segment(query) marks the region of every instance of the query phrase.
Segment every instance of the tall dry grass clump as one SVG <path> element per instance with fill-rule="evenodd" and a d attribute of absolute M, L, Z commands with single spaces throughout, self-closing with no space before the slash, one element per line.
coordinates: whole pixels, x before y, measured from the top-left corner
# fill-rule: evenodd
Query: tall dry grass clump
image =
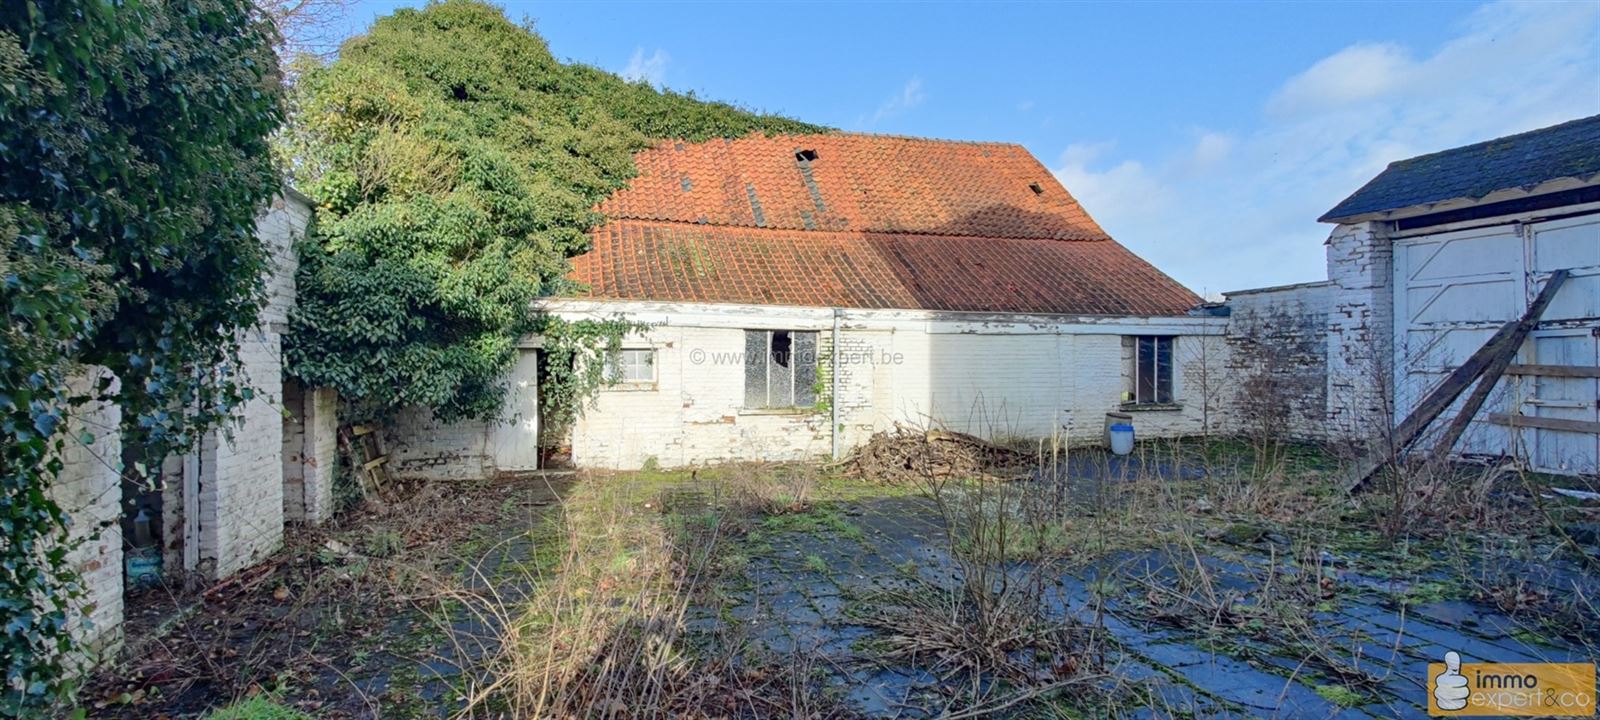
<path fill-rule="evenodd" d="M 471 669 L 462 716 L 565 717 L 652 717 L 681 715 L 696 695 L 695 659 L 684 649 L 685 616 L 708 575 L 708 563 L 724 533 L 719 514 L 712 510 L 676 528 L 669 524 L 659 489 L 593 480 L 579 483 L 544 530 L 533 534 L 525 558 L 506 546 L 472 569 L 465 583 L 440 593 L 453 636 L 464 646 L 462 625 L 478 626 L 477 647 L 460 647 L 459 656 L 482 658 Z"/>
<path fill-rule="evenodd" d="M 457 583 L 438 592 L 438 623 L 454 643 L 452 658 L 464 670 L 463 707 L 456 717 L 566 718 L 838 717 L 844 712 L 816 687 L 815 658 L 799 656 L 772 661 L 740 657 L 740 637 L 726 629 L 690 635 L 688 619 L 716 612 L 714 585 L 726 550 L 763 515 L 804 511 L 819 480 L 815 469 L 751 464 L 731 466 L 671 480 L 599 475 L 580 478 L 542 528 L 494 548 Z"/>

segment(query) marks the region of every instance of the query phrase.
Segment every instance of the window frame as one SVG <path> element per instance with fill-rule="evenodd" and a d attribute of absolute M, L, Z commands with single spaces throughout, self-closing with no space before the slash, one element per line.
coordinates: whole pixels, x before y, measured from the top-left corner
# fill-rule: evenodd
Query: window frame
<path fill-rule="evenodd" d="M 1176 375 L 1175 356 L 1177 336 L 1169 335 L 1134 335 L 1132 386 L 1133 384 L 1132 401 L 1124 405 L 1135 407 L 1171 407 L 1177 404 L 1175 379 Z M 1144 375 L 1147 369 L 1151 374 L 1150 382 L 1147 390 Z M 1147 344 L 1150 348 L 1150 360 L 1146 362 L 1144 349 Z M 1165 363 L 1161 356 L 1165 349 Z"/>
<path fill-rule="evenodd" d="M 776 328 L 744 329 L 745 352 L 743 370 L 743 398 L 740 409 L 747 413 L 787 413 L 816 411 L 818 399 L 815 387 L 819 370 L 817 363 L 819 333 L 814 330 L 800 330 Z M 756 388 L 751 385 L 757 376 L 751 365 L 758 362 L 762 367 L 759 373 L 762 382 L 760 403 L 753 402 Z M 775 404 L 773 392 L 775 385 L 782 388 L 782 377 L 774 377 L 774 370 L 787 375 L 786 393 Z M 774 353 L 780 334 L 786 339 L 787 365 L 780 361 Z M 760 336 L 758 353 L 756 340 Z"/>
<path fill-rule="evenodd" d="M 628 390 L 655 389 L 659 375 L 658 351 L 652 347 L 623 347 L 608 356 L 606 362 L 606 387 L 610 389 Z M 627 373 L 630 367 L 637 367 L 637 363 L 631 364 L 626 361 L 630 353 L 644 353 L 649 370 L 649 379 L 628 378 Z"/>

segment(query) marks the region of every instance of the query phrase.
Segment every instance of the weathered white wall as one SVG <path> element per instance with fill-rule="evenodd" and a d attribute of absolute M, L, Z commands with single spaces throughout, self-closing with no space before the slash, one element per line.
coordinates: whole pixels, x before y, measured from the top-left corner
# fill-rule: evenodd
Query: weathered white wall
<path fill-rule="evenodd" d="M 69 562 L 81 576 L 86 592 L 76 608 L 73 631 L 89 652 L 81 659 L 91 665 L 108 656 L 120 645 L 123 613 L 123 539 L 119 523 L 121 491 L 119 470 L 121 463 L 120 410 L 115 404 L 97 402 L 78 407 L 64 428 L 65 448 L 61 457 L 63 467 L 49 491 L 52 498 L 69 517 L 69 537 L 77 544 L 69 556 Z M 70 381 L 74 393 L 86 393 L 110 372 L 102 368 L 87 368 Z M 87 433 L 94 441 L 86 445 L 79 440 Z M 114 380 L 110 391 L 115 394 L 117 386 Z"/>
<path fill-rule="evenodd" d="M 897 423 L 918 426 L 936 425 L 998 438 L 1036 438 L 1064 432 L 1075 442 L 1099 442 L 1106 412 L 1120 409 L 1131 363 L 1122 350 L 1125 335 L 1177 335 L 1174 409 L 1138 412 L 1134 421 L 1142 438 L 1202 433 L 1206 419 L 1219 428 L 1224 414 L 1215 392 L 1202 392 L 1205 383 L 1219 381 L 1226 354 L 1220 318 L 1124 318 L 1002 315 L 913 311 L 846 311 L 841 318 L 837 404 L 844 450 Z M 746 328 L 816 331 L 819 339 L 819 373 L 826 387 L 832 366 L 834 313 L 825 308 L 571 301 L 551 301 L 548 309 L 570 319 L 621 314 L 653 326 L 647 332 L 626 338 L 623 347 L 655 349 L 657 376 L 654 384 L 605 389 L 572 430 L 573 461 L 581 467 L 631 469 L 653 460 L 664 468 L 739 459 L 792 460 L 829 456 L 833 443 L 829 407 L 806 412 L 744 409 L 743 359 Z M 391 449 L 398 473 L 431 477 L 481 477 L 496 471 L 488 423 L 440 424 L 416 412 L 398 422 Z"/>
<path fill-rule="evenodd" d="M 479 421 L 441 422 L 425 409 L 415 408 L 401 413 L 389 427 L 384 441 L 390 459 L 386 467 L 391 473 L 399 477 L 445 480 L 474 479 L 493 476 L 496 470 L 489 453 L 494 423 Z"/>
<path fill-rule="evenodd" d="M 333 511 L 332 484 L 337 468 L 337 440 L 336 393 L 330 388 L 304 389 L 299 383 L 287 382 L 284 387 L 283 405 L 286 415 L 283 426 L 284 513 L 286 520 L 316 524 L 331 518 Z"/>
<path fill-rule="evenodd" d="M 243 408 L 237 424 L 205 435 L 192 458 L 171 457 L 163 464 L 165 564 L 169 574 L 184 569 L 182 540 L 187 522 L 182 494 L 185 464 L 199 468 L 198 510 L 200 571 L 222 578 L 274 551 L 283 539 L 284 494 L 281 339 L 294 298 L 295 261 L 291 243 L 303 234 L 311 214 L 310 206 L 296 194 L 278 198 L 258 222 L 259 237 L 267 245 L 275 264 L 267 278 L 270 299 L 257 326 L 241 334 L 241 371 L 257 393 Z M 119 523 L 121 494 L 121 410 L 113 403 L 91 403 L 77 409 L 66 427 L 63 469 L 49 491 L 68 516 L 72 538 L 82 541 L 69 556 L 86 586 L 77 629 L 90 652 L 82 659 L 92 664 L 104 659 L 120 644 L 124 589 L 123 538 Z M 107 371 L 90 367 L 71 381 L 76 390 L 85 391 Z M 95 440 L 87 446 L 78 440 L 87 432 Z"/>
<path fill-rule="evenodd" d="M 1383 437 L 1393 421 L 1392 372 L 1394 315 L 1393 311 L 1392 244 L 1381 221 L 1336 226 L 1327 243 L 1327 262 L 1331 291 L 1328 338 L 1328 431 L 1331 436 L 1349 438 Z"/>
<path fill-rule="evenodd" d="M 200 524 L 200 571 L 212 577 L 225 577 L 265 557 L 281 545 L 284 517 L 282 378 L 282 339 L 295 298 L 294 275 L 297 265 L 291 244 L 304 234 L 312 209 L 303 199 L 293 195 L 277 198 L 258 223 L 258 236 L 270 251 L 274 266 L 268 277 L 269 300 L 257 325 L 241 335 L 240 371 L 257 393 L 243 407 L 236 423 L 211 433 L 202 443 L 199 502 Z"/>
<path fill-rule="evenodd" d="M 1336 289 L 1329 281 L 1231 292 L 1226 294 L 1229 310 L 1228 327 L 1230 398 L 1239 432 L 1279 434 L 1302 440 L 1319 440 L 1328 438 L 1328 357 L 1330 310 Z"/>

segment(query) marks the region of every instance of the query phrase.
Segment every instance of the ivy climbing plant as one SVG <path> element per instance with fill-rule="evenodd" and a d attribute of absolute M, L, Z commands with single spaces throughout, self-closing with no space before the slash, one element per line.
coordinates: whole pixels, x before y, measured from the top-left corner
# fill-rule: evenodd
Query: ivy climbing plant
<path fill-rule="evenodd" d="M 367 34 L 347 41 L 332 64 L 301 66 L 293 96 L 291 125 L 281 144 L 298 184 L 318 205 L 317 227 L 300 249 L 299 304 L 285 348 L 290 370 L 307 383 L 334 387 L 357 419 L 382 418 L 405 406 L 425 406 L 444 419 L 492 417 L 499 409 L 519 337 L 536 329 L 546 335 L 547 376 L 540 396 L 547 417 L 570 419 L 601 380 L 601 363 L 581 361 L 629 330 L 626 321 L 592 320 L 572 325 L 530 311 L 536 298 L 571 292 L 567 259 L 589 249 L 588 231 L 602 219 L 592 208 L 636 172 L 631 155 L 660 139 L 700 140 L 759 132 L 818 132 L 818 127 L 629 82 L 596 68 L 559 62 L 529 26 L 514 24 L 495 6 L 470 0 L 449 0 L 379 19 Z"/>
<path fill-rule="evenodd" d="M 117 432 L 155 459 L 188 447 L 201 432 L 224 420 L 250 393 L 237 371 L 238 331 L 253 324 L 263 301 L 267 259 L 254 234 L 254 218 L 279 186 L 269 139 L 283 118 L 282 93 L 272 46 L 275 34 L 245 0 L 173 0 L 155 3 L 84 0 L 0 0 L 0 301 L 11 315 L 0 335 L 0 427 L 3 468 L 0 512 L 0 661 L 6 678 L 0 714 L 33 716 L 71 691 L 63 666 L 74 650 L 79 580 L 69 562 L 71 518 L 53 501 L 50 489 L 62 468 L 62 453 L 72 444 L 92 442 L 97 433 Z M 66 433 L 71 413 L 84 402 L 110 399 L 121 405 L 125 426 Z M 70 392 L 68 380 L 88 364 L 106 367 L 120 379 L 120 389 L 108 381 Z"/>

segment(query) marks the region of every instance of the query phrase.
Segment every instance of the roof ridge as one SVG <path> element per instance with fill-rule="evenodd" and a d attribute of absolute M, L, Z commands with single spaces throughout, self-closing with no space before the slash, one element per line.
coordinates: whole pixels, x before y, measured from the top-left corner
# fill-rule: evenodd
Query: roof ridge
<path fill-rule="evenodd" d="M 771 138 L 778 137 L 836 137 L 843 136 L 873 138 L 906 140 L 967 145 L 1013 147 L 1027 149 L 1021 142 L 994 140 L 978 140 L 958 139 L 890 133 L 877 133 L 862 131 L 834 130 L 806 133 L 784 132 L 768 134 L 760 130 L 753 130 L 745 135 L 734 137 L 716 137 L 694 142 L 684 138 L 664 138 L 656 144 L 681 143 L 696 145 L 708 144 L 719 141 L 730 142 L 756 136 Z"/>
<path fill-rule="evenodd" d="M 1492 138 L 1477 142 L 1436 151 L 1398 160 L 1392 161 L 1385 167 L 1393 167 L 1441 155 L 1465 152 L 1480 148 L 1537 134 L 1587 122 L 1600 121 L 1600 114 L 1560 122 L 1556 124 Z"/>
<path fill-rule="evenodd" d="M 639 222 L 697 228 L 731 228 L 754 231 L 817 234 L 865 234 L 974 239 L 1032 240 L 1058 242 L 1086 242 L 1115 241 L 1108 233 L 1097 236 L 1071 237 L 1054 237 L 1034 235 L 975 234 L 961 233 L 935 232 L 923 230 L 849 229 L 820 229 L 770 227 L 732 222 L 689 221 L 666 218 L 621 215 L 617 216 L 606 216 L 603 222 L 594 226 L 589 232 L 599 231 L 612 222 Z"/>
<path fill-rule="evenodd" d="M 862 131 L 846 131 L 840 130 L 829 134 L 891 139 L 912 140 L 956 144 L 981 145 L 990 145 L 1025 148 L 1024 144 L 1017 142 L 994 140 L 973 140 L 942 138 L 906 134 L 884 133 L 877 133 Z"/>

